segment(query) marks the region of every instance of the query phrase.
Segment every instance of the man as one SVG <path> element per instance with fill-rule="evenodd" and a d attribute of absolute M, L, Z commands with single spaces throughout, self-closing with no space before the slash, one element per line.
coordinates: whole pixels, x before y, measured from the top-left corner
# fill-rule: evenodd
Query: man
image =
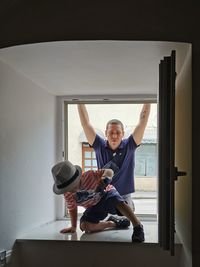
<path fill-rule="evenodd" d="M 135 153 L 136 149 L 141 143 L 148 120 L 150 112 L 150 105 L 151 104 L 147 103 L 143 105 L 140 115 L 139 121 L 132 133 L 127 139 L 123 139 L 124 135 L 124 128 L 122 122 L 116 119 L 108 121 L 105 132 L 106 140 L 102 138 L 95 132 L 94 128 L 90 122 L 89 118 L 88 113 L 84 104 L 78 104 L 78 110 L 81 123 L 82 126 L 89 144 L 92 146 L 95 151 L 98 168 L 102 168 L 105 167 L 109 168 L 108 163 L 114 163 L 117 168 L 114 176 L 112 180 L 112 183 L 120 194 L 134 211 L 134 206 L 133 202 L 131 198 L 131 193 L 135 192 L 134 181 Z"/>

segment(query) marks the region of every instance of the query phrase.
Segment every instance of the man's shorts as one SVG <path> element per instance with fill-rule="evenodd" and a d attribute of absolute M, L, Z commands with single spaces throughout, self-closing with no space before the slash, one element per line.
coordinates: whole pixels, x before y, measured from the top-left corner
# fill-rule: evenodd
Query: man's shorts
<path fill-rule="evenodd" d="M 105 192 L 100 201 L 95 205 L 91 207 L 86 209 L 80 219 L 80 223 L 84 222 L 85 221 L 93 223 L 99 223 L 99 221 L 105 219 L 109 213 L 112 214 L 123 215 L 116 209 L 117 204 L 124 202 L 126 202 L 125 201 L 121 195 L 115 190 L 117 189 L 112 189 L 109 191 Z"/>

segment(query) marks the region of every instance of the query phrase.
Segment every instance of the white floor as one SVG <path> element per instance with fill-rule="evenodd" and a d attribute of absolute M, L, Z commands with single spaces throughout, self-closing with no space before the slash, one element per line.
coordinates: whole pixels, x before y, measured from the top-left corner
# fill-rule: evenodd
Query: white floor
<path fill-rule="evenodd" d="M 54 221 L 46 224 L 33 230 L 28 233 L 21 236 L 17 239 L 34 240 L 64 240 L 87 241 L 97 241 L 120 242 L 131 242 L 131 237 L 133 230 L 131 226 L 127 229 L 120 230 L 116 230 L 116 229 L 93 233 L 88 234 L 84 233 L 77 227 L 77 233 L 69 234 L 60 234 L 60 230 L 66 227 L 70 224 L 69 220 L 57 220 L 59 221 Z M 145 235 L 145 243 L 158 243 L 158 225 L 157 221 L 141 221 L 144 227 Z"/>
<path fill-rule="evenodd" d="M 88 234 L 84 233 L 77 226 L 77 233 L 71 234 L 61 234 L 60 230 L 70 225 L 69 219 L 65 219 L 51 222 L 36 228 L 29 232 L 17 238 L 19 239 L 34 240 L 62 240 L 85 241 L 97 241 L 120 242 L 131 242 L 131 238 L 133 230 L 132 225 L 127 229 L 120 230 L 116 230 L 116 229 L 93 233 Z M 158 243 L 158 233 L 157 210 L 157 200 L 155 192 L 135 192 L 134 195 L 135 212 L 142 223 L 144 227 L 145 237 L 145 243 Z M 80 208 L 80 212 L 82 211 Z"/>

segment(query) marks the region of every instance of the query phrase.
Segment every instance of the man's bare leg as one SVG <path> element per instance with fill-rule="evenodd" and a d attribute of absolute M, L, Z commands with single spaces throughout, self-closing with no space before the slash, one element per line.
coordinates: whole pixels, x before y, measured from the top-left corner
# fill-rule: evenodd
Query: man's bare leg
<path fill-rule="evenodd" d="M 119 202 L 121 203 L 117 204 L 116 208 L 120 211 L 120 213 L 128 218 L 131 222 L 134 227 L 141 224 L 140 222 L 134 213 L 132 209 L 131 209 L 129 205 L 124 202 Z"/>
<path fill-rule="evenodd" d="M 135 215 L 133 211 L 125 202 L 122 202 L 118 204 L 116 208 L 125 216 L 130 220 L 133 226 L 132 242 L 144 242 L 145 240 L 144 232 L 143 227 L 143 226 L 136 216 Z"/>

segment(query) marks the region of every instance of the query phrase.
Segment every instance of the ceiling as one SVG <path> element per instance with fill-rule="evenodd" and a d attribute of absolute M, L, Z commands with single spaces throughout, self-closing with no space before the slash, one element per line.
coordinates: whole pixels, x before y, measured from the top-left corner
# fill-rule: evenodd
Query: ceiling
<path fill-rule="evenodd" d="M 158 77 L 159 63 L 162 58 L 171 54 L 171 50 L 176 50 L 177 59 L 176 70 L 179 75 L 188 51 L 190 45 L 185 43 L 162 42 L 140 41 L 60 41 L 58 42 L 51 42 L 21 45 L 0 49 L 0 61 L 8 65 L 17 72 L 26 77 L 39 86 L 51 94 L 59 96 L 63 95 L 67 96 L 92 95 L 133 95 L 137 94 L 144 95 L 157 94 L 158 86 Z"/>

